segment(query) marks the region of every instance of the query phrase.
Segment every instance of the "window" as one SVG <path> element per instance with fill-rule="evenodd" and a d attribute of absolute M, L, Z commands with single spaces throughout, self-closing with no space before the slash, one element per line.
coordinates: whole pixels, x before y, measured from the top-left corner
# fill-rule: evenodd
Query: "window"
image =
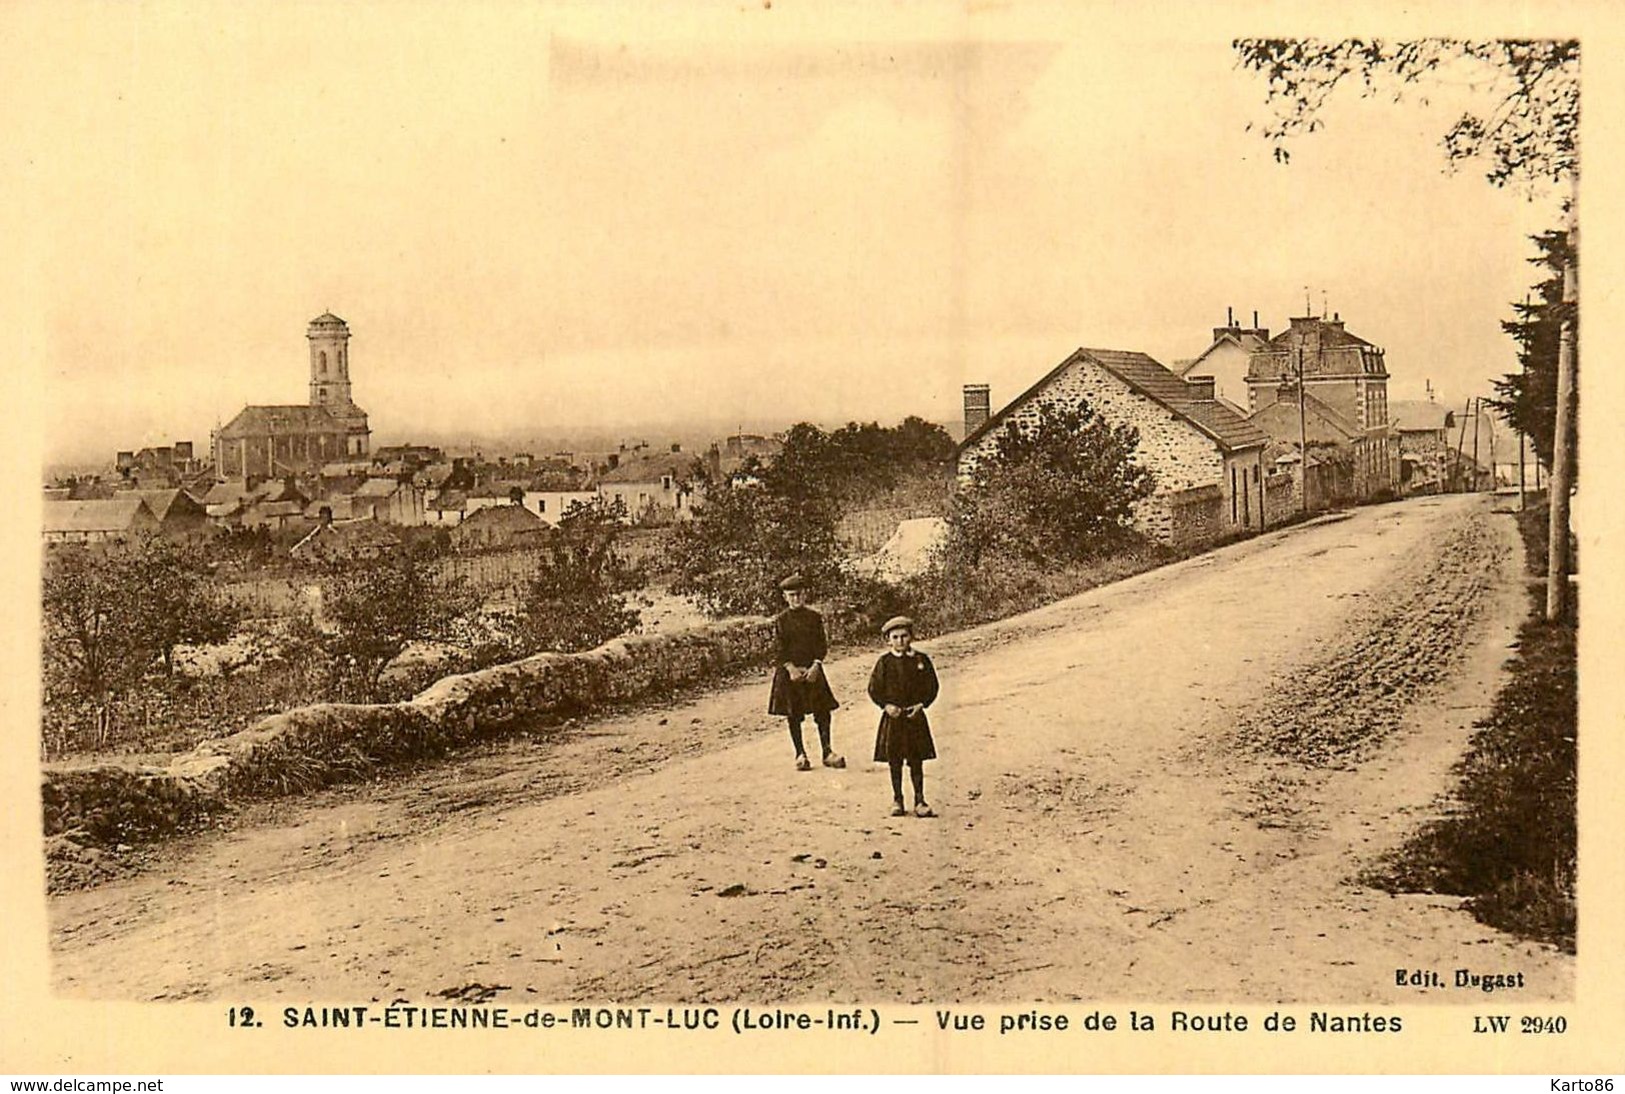
<path fill-rule="evenodd" d="M 328 362 L 327 355 L 325 351 L 319 351 L 319 360 L 320 374 L 326 377 Z"/>

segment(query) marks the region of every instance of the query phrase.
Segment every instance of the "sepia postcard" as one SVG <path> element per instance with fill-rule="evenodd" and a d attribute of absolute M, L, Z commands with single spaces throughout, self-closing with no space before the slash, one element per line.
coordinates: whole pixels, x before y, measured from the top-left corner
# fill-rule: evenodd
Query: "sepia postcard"
<path fill-rule="evenodd" d="M 1529 1073 L 1571 1092 L 1625 1069 L 1619 625 L 1618 370 L 1620 21 L 1609 5 L 1110 5 L 478 2 L 45 4 L 1 9 L 5 298 L 15 305 L 3 835 L 6 872 L 0 1070 L 23 1076 L 332 1073 Z"/>

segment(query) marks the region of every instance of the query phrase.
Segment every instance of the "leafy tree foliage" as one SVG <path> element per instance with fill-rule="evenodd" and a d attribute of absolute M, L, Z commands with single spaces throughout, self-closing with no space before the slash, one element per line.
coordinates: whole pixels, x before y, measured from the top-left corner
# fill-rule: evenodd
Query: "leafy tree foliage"
<path fill-rule="evenodd" d="M 218 642 L 229 636 L 237 614 L 213 592 L 197 552 L 157 538 L 93 548 L 78 546 L 55 549 L 47 556 L 42 593 L 44 618 L 46 702 L 59 712 L 74 705 L 89 709 L 97 745 L 105 745 L 111 734 L 114 703 L 158 662 L 168 675 L 173 669 L 173 652 L 178 645 Z"/>
<path fill-rule="evenodd" d="M 695 596 L 708 611 L 715 615 L 771 613 L 781 606 L 776 583 L 790 572 L 799 571 L 818 587 L 831 589 L 839 578 L 840 547 L 834 530 L 843 509 L 867 496 L 891 488 L 907 475 L 944 469 L 956 451 L 952 440 L 941 427 L 912 416 L 895 427 L 853 422 L 831 433 L 802 422 L 787 432 L 782 450 L 770 461 L 749 460 L 729 481 L 708 484 L 705 499 L 696 509 L 695 519 L 679 528 L 674 553 L 678 574 L 672 591 Z"/>
<path fill-rule="evenodd" d="M 1133 460 L 1139 438 L 1133 426 L 1105 422 L 1084 400 L 1072 406 L 1043 403 L 1036 421 L 1012 421 L 998 435 L 994 452 L 978 464 L 967 487 L 960 492 L 950 519 L 949 553 L 976 567 L 988 555 L 1003 555 L 1039 564 L 1081 561 L 1106 554 L 1132 538 L 1132 505 L 1155 491 L 1151 472 Z"/>
<path fill-rule="evenodd" d="M 622 559 L 615 549 L 625 516 L 625 505 L 618 500 L 611 506 L 573 504 L 564 514 L 556 531 L 548 538 L 540 567 L 528 584 L 516 620 L 521 646 L 527 653 L 542 650 L 571 652 L 595 647 L 639 626 L 640 614 L 627 595 L 642 586 L 642 575 Z"/>
<path fill-rule="evenodd" d="M 464 579 L 439 577 L 431 559 L 418 550 L 398 549 L 370 562 L 333 568 L 322 580 L 323 613 L 332 629 L 323 636 L 323 645 L 338 667 L 342 689 L 365 701 L 376 698 L 382 673 L 413 642 L 447 641 L 457 636 L 460 627 L 477 611 L 480 599 Z"/>
<path fill-rule="evenodd" d="M 1540 462 L 1549 469 L 1552 465 L 1557 384 L 1557 360 L 1560 330 L 1565 314 L 1576 310 L 1562 303 L 1562 273 L 1565 261 L 1575 260 L 1566 232 L 1550 231 L 1531 237 L 1539 253 L 1529 260 L 1548 274 L 1535 288 L 1536 300 L 1512 305 L 1518 318 L 1501 323 L 1504 331 L 1518 342 L 1521 370 L 1494 382 L 1500 398 L 1493 403 L 1512 426 L 1529 436 Z M 1576 335 L 1576 366 L 1578 370 L 1578 339 Z M 1577 326 L 1578 314 L 1572 315 Z"/>
<path fill-rule="evenodd" d="M 1474 82 L 1478 105 L 1462 114 L 1441 139 L 1448 163 L 1478 160 L 1485 164 L 1486 176 L 1494 185 L 1566 180 L 1578 173 L 1579 43 L 1573 40 L 1472 40 L 1433 38 L 1407 41 L 1250 38 L 1233 42 L 1241 66 L 1268 79 L 1268 105 L 1274 113 L 1261 132 L 1273 143 L 1276 160 L 1288 161 L 1287 139 L 1321 128 L 1320 111 L 1340 84 L 1357 83 L 1363 96 L 1386 94 L 1398 102 L 1410 94 L 1425 97 L 1429 88 L 1454 75 Z"/>
<path fill-rule="evenodd" d="M 48 707 L 64 708 L 82 704 L 89 709 L 97 745 L 105 744 L 110 733 L 112 705 L 118 695 L 134 684 L 152 661 L 151 650 L 145 643 L 133 588 L 125 568 L 108 565 L 101 553 L 77 546 L 53 550 L 47 558 L 42 596 L 45 664 L 45 701 Z"/>
<path fill-rule="evenodd" d="M 835 535 L 834 509 L 826 499 L 786 496 L 763 482 L 738 478 L 710 489 L 692 521 L 679 526 L 673 552 L 678 574 L 671 587 L 676 593 L 694 596 L 712 615 L 767 614 L 781 607 L 776 584 L 789 573 L 799 571 L 817 588 L 830 588 L 838 575 L 839 548 Z"/>
<path fill-rule="evenodd" d="M 143 540 L 114 563 L 128 568 L 138 611 L 136 628 L 145 646 L 155 651 L 162 660 L 166 674 L 173 674 L 175 648 L 180 645 L 203 645 L 221 642 L 230 636 L 240 614 L 214 590 L 202 558 L 198 551 L 156 537 Z"/>

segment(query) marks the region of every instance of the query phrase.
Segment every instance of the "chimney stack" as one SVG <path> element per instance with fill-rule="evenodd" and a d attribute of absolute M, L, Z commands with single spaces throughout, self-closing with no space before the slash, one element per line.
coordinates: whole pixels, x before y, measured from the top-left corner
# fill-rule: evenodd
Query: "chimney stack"
<path fill-rule="evenodd" d="M 963 388 L 963 399 L 965 435 L 968 437 L 987 422 L 990 416 L 990 386 L 986 384 L 966 384 Z"/>

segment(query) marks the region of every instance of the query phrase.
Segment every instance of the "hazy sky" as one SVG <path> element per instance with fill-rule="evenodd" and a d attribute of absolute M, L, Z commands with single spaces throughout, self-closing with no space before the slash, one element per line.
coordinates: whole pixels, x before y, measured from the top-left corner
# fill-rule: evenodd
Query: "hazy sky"
<path fill-rule="evenodd" d="M 129 5 L 15 7 L 0 15 L 0 30 L 31 43 L 1 113 L 20 139 L 1 154 L 28 196 L 19 213 L 36 232 L 27 291 L 39 317 L 45 452 L 63 458 L 207 435 L 246 404 L 306 401 L 306 322 L 327 308 L 350 322 L 354 391 L 381 442 L 428 430 L 532 433 L 650 421 L 958 417 L 961 383 L 988 381 L 999 406 L 1079 345 L 1145 350 L 1166 363 L 1202 351 L 1228 306 L 1275 329 L 1324 298 L 1354 332 L 1387 348 L 1393 398 L 1419 396 L 1425 379 L 1457 402 L 1515 364 L 1498 322 L 1531 281 L 1526 234 L 1556 220 L 1550 205 L 1492 188 L 1473 167 L 1447 177 L 1437 140 L 1454 115 L 1344 97 L 1283 168 L 1246 123 L 1263 118 L 1263 83 L 1235 67 L 1229 37 L 1271 27 L 1158 24 L 1071 19 L 1012 28 L 934 7 L 912 21 L 818 20 L 795 4 L 720 6 L 677 27 L 628 7 L 616 19 L 539 5 Z"/>

